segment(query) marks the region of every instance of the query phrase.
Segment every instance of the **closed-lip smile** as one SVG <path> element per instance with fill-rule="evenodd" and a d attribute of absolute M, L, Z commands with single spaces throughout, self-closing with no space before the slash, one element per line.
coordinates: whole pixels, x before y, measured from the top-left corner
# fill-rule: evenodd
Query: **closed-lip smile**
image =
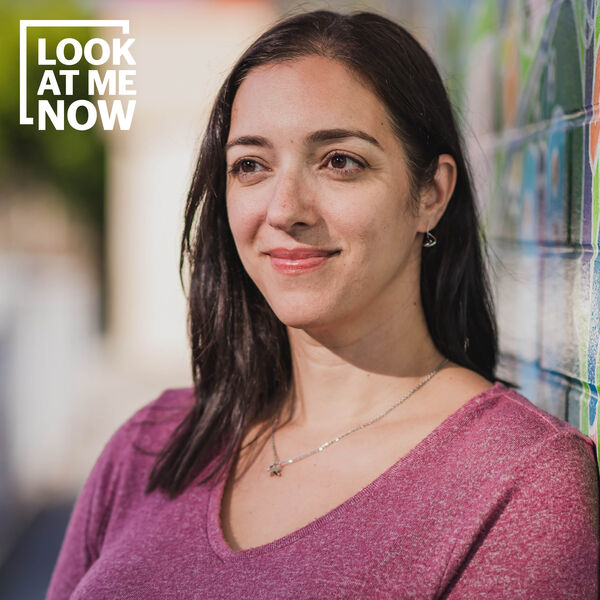
<path fill-rule="evenodd" d="M 270 258 L 271 264 L 276 271 L 286 274 L 294 274 L 303 273 L 316 270 L 324 264 L 333 256 L 339 254 L 340 250 L 331 250 L 307 247 L 300 247 L 296 248 L 275 248 L 265 252 Z"/>

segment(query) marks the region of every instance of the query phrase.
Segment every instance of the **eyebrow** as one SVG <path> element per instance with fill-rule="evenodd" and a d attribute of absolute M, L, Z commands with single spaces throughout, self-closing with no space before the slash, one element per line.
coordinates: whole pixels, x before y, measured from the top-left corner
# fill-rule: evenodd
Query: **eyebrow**
<path fill-rule="evenodd" d="M 355 130 L 341 129 L 337 129 L 319 130 L 309 135 L 306 141 L 308 144 L 312 144 L 325 142 L 352 137 L 357 137 L 364 140 L 381 149 L 381 146 L 375 138 L 368 134 L 360 130 Z"/>
<path fill-rule="evenodd" d="M 305 140 L 305 145 L 310 145 L 354 137 L 362 139 L 366 141 L 380 149 L 383 149 L 376 138 L 360 130 L 353 130 L 337 128 L 333 129 L 319 130 L 312 133 Z M 226 144 L 225 151 L 236 145 L 265 147 L 272 148 L 271 142 L 266 138 L 262 136 L 245 135 L 234 139 Z"/>
<path fill-rule="evenodd" d="M 225 151 L 236 145 L 249 146 L 255 146 L 272 148 L 272 144 L 269 142 L 267 138 L 261 136 L 257 136 L 245 135 L 246 136 L 241 136 L 229 142 L 225 146 Z"/>

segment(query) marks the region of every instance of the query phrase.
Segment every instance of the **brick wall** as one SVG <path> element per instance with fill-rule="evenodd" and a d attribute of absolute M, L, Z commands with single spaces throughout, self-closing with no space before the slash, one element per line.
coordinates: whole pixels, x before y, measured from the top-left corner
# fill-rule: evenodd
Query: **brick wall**
<path fill-rule="evenodd" d="M 453 96 L 467 138 L 492 256 L 499 322 L 502 363 L 500 374 L 518 384 L 522 392 L 538 405 L 568 421 L 598 441 L 597 404 L 598 400 L 600 324 L 599 196 L 600 192 L 600 45 L 600 2 L 593 0 L 519 0 L 452 0 L 426 3 L 421 10 L 421 23 Z"/>

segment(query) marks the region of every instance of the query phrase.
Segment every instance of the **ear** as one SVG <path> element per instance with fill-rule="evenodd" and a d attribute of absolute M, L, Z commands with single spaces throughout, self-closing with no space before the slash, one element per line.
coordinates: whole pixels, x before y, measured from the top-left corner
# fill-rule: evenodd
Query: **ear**
<path fill-rule="evenodd" d="M 457 167 L 454 158 L 448 154 L 443 154 L 438 157 L 438 166 L 433 181 L 427 188 L 423 189 L 420 196 L 419 211 L 419 218 L 418 231 L 423 233 L 434 228 L 442 216 L 450 200 L 456 184 L 457 176 Z"/>

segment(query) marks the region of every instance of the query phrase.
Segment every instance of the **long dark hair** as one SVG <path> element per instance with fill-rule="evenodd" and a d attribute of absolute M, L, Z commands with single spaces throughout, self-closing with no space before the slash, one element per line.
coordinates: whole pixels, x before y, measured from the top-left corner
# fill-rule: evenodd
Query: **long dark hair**
<path fill-rule="evenodd" d="M 270 421 L 290 388 L 292 369 L 289 342 L 285 326 L 280 322 L 243 268 L 228 224 L 225 199 L 226 183 L 225 146 L 229 132 L 232 106 L 238 87 L 255 66 L 317 55 L 339 61 L 361 77 L 383 103 L 408 157 L 413 193 L 432 182 L 439 154 L 448 153 L 456 160 L 458 178 L 452 199 L 435 229 L 438 245 L 423 250 L 420 282 L 421 296 L 429 332 L 438 350 L 452 361 L 493 380 L 497 359 L 497 336 L 492 302 L 482 254 L 483 240 L 479 225 L 471 178 L 447 93 L 436 68 L 428 54 L 404 28 L 381 16 L 366 11 L 346 15 L 320 10 L 284 19 L 259 37 L 238 60 L 217 95 L 204 136 L 186 207 L 180 259 L 180 277 L 187 258 L 190 268 L 188 327 L 191 345 L 195 403 L 158 456 L 149 478 L 147 492 L 160 488 L 175 498 L 218 456 L 200 483 L 210 480 L 230 460 L 250 423 Z"/>

